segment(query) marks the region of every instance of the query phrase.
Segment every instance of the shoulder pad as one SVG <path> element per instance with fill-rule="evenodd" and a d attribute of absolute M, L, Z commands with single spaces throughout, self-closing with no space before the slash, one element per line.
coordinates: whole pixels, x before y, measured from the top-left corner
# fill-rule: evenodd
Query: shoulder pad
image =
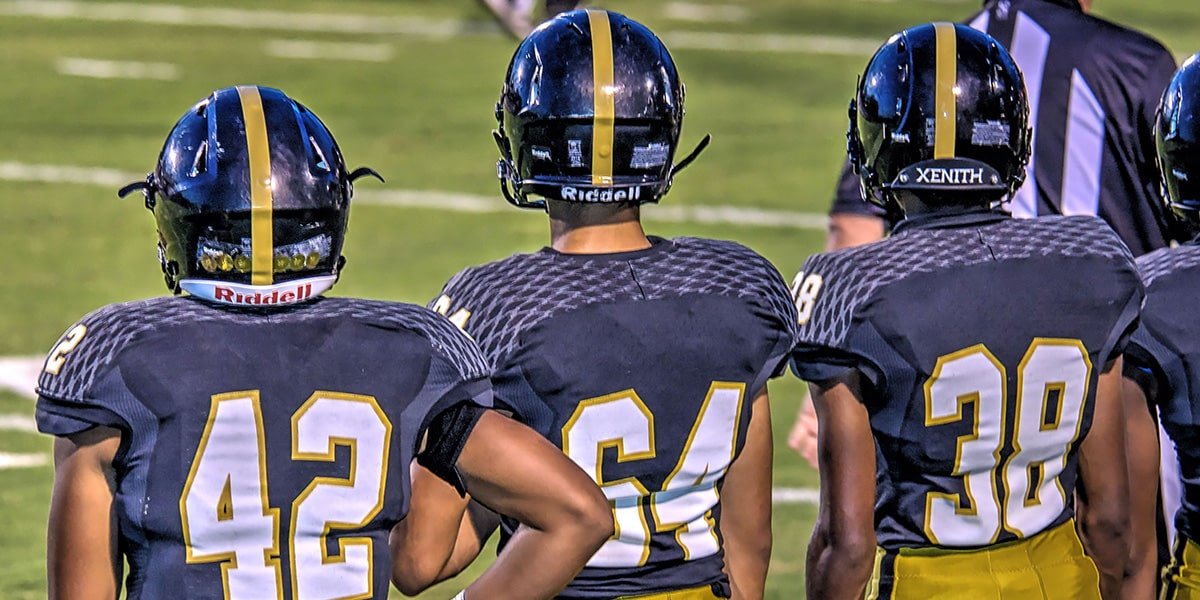
<path fill-rule="evenodd" d="M 97 378 L 135 338 L 162 325 L 165 319 L 173 318 L 173 309 L 184 309 L 183 303 L 173 298 L 157 298 L 149 300 L 110 305 L 94 311 L 81 319 L 61 336 L 48 355 L 38 382 L 37 394 L 61 400 L 83 401 Z"/>
<path fill-rule="evenodd" d="M 1146 287 L 1151 287 L 1156 280 L 1183 270 L 1200 266 L 1200 245 L 1186 244 L 1175 248 L 1163 248 L 1137 258 L 1136 263 L 1143 282 Z"/>
<path fill-rule="evenodd" d="M 378 322 L 414 332 L 427 339 L 436 353 L 454 366 L 461 378 L 467 380 L 490 376 L 490 369 L 476 345 L 464 332 L 449 321 L 446 317 L 419 305 L 395 302 L 342 298 L 338 299 L 328 299 L 313 308 L 294 311 L 288 317 L 306 318 L 310 310 L 316 316 L 327 316 L 339 312 L 360 320 Z"/>

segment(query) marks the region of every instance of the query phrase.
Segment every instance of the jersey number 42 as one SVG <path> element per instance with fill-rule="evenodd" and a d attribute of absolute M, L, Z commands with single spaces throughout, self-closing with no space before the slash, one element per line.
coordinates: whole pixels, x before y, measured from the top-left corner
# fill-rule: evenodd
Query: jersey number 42
<path fill-rule="evenodd" d="M 367 537 L 339 537 L 336 555 L 329 552 L 326 537 L 335 530 L 353 530 L 367 525 L 382 510 L 392 428 L 389 420 L 372 396 L 319 391 L 314 393 L 291 417 L 291 460 L 334 462 L 336 445 L 350 448 L 349 478 L 315 477 L 291 503 L 291 520 L 285 531 L 289 548 L 292 598 L 369 598 L 374 595 L 373 541 Z M 188 564 L 220 562 L 225 600 L 283 597 L 283 574 L 279 555 L 282 542 L 279 509 L 269 506 L 265 437 L 259 391 L 253 390 L 213 395 L 208 420 L 179 501 L 179 507 Z"/>

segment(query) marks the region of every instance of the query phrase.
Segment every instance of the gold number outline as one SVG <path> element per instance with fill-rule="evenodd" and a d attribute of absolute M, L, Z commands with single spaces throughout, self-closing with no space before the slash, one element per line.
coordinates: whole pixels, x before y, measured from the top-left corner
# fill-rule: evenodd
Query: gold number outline
<path fill-rule="evenodd" d="M 978 505 L 967 476 L 959 473 L 964 443 L 979 439 L 980 421 L 979 414 L 981 405 L 979 392 L 958 396 L 956 413 L 946 417 L 932 418 L 932 387 L 941 376 L 941 371 L 946 364 L 978 353 L 983 356 L 997 368 L 1001 382 L 1001 400 L 1007 398 L 1007 369 L 984 344 L 978 344 L 938 357 L 931 375 L 924 384 L 925 416 L 925 427 L 930 427 L 958 422 L 963 419 L 963 406 L 974 402 L 976 409 L 972 433 L 957 437 L 954 475 L 960 478 L 971 506 L 964 507 L 959 494 L 950 494 L 939 492 L 930 492 L 926 494 L 924 525 L 925 534 L 935 544 L 939 543 L 931 527 L 932 504 L 935 499 L 944 499 L 954 504 L 956 516 L 978 516 Z M 995 543 L 1004 527 L 1003 506 L 1000 500 L 995 475 L 990 478 L 991 496 L 996 506 L 999 523 L 988 544 Z M 1000 441 L 993 453 L 994 462 L 992 472 L 1000 466 L 1007 416 L 1002 409 L 1000 427 Z"/>
<path fill-rule="evenodd" d="M 179 506 L 185 550 L 185 563 L 190 564 L 202 564 L 220 562 L 224 598 L 230 599 L 229 572 L 238 568 L 235 551 L 196 556 L 193 551 L 186 502 L 209 442 L 221 402 L 233 400 L 250 400 L 255 423 L 262 515 L 271 518 L 273 547 L 262 549 L 264 565 L 275 569 L 276 598 L 282 600 L 284 595 L 280 554 L 279 509 L 270 507 L 266 466 L 266 454 L 264 428 L 260 398 L 260 390 L 247 390 L 213 395 L 207 420 L 179 500 Z"/>
<path fill-rule="evenodd" d="M 353 488 L 356 482 L 358 449 L 358 438 L 330 436 L 328 440 L 327 452 L 299 452 L 298 447 L 298 428 L 301 418 L 320 400 L 363 402 L 372 408 L 385 428 L 384 432 L 380 482 L 377 500 L 370 512 L 359 523 L 349 523 L 326 521 L 323 531 L 319 538 L 323 564 L 345 563 L 346 549 L 351 546 L 365 546 L 368 555 L 367 592 L 361 595 L 340 597 L 340 600 L 355 600 L 368 599 L 374 597 L 374 540 L 369 536 L 352 536 L 338 538 L 338 554 L 332 556 L 328 552 L 327 539 L 332 530 L 361 528 L 375 518 L 383 508 L 391 446 L 392 423 L 373 396 L 327 391 L 315 391 L 293 414 L 291 420 L 291 461 L 306 461 L 335 462 L 337 446 L 347 447 L 350 453 L 349 476 L 345 478 L 322 476 L 314 477 L 299 495 L 292 501 L 291 518 L 288 537 L 293 595 L 297 593 L 298 579 L 296 563 L 296 539 L 297 519 L 300 506 L 319 485 L 326 485 Z"/>
<path fill-rule="evenodd" d="M 81 323 L 76 325 L 65 334 L 48 356 L 44 366 L 44 372 L 53 375 L 58 375 L 65 364 L 68 354 L 76 349 L 78 345 L 82 342 L 87 332 L 87 326 Z"/>
<path fill-rule="evenodd" d="M 712 382 L 675 467 L 663 482 L 662 491 L 651 495 L 650 507 L 655 524 L 655 532 L 673 531 L 676 542 L 683 551 L 685 561 L 691 560 L 691 552 L 681 539 L 682 534 L 687 531 L 688 523 L 669 522 L 662 520 L 658 513 L 655 495 L 665 492 L 682 469 L 693 444 L 698 430 L 706 414 L 714 394 L 719 390 L 737 390 L 738 396 L 736 414 L 740 418 L 744 405 L 746 393 L 746 384 L 738 382 L 727 382 L 716 381 Z M 715 530 L 717 525 L 712 517 L 712 509 L 708 509 L 704 516 L 710 534 L 719 546 L 720 540 Z M 732 433 L 732 442 L 730 454 L 730 464 L 736 456 L 738 437 L 738 425 L 736 421 Z M 719 500 L 720 495 L 716 479 L 712 484 Z M 698 485 L 701 480 L 697 480 L 693 485 Z"/>
<path fill-rule="evenodd" d="M 592 474 L 595 482 L 602 488 L 628 483 L 632 484 L 639 492 L 637 507 L 644 534 L 642 554 L 637 566 L 644 566 L 649 559 L 652 531 L 645 513 L 645 503 L 650 494 L 648 489 L 634 476 L 611 481 L 605 481 L 602 474 L 604 453 L 606 449 L 612 448 L 616 449 L 618 463 L 639 460 L 652 459 L 656 457 L 656 449 L 654 416 L 634 389 L 630 388 L 622 391 L 584 400 L 577 404 L 574 412 L 561 429 L 562 449 L 564 454 L 570 457 L 570 433 L 587 408 L 625 400 L 630 400 L 646 418 L 648 437 L 648 451 L 636 453 L 626 453 L 624 446 L 624 438 L 619 437 L 597 440 L 595 470 Z M 613 502 L 614 522 L 614 533 L 609 539 L 613 541 L 620 539 L 621 531 L 619 521 L 615 518 L 617 506 Z"/>
<path fill-rule="evenodd" d="M 1062 470 L 1065 470 L 1071 447 L 1077 442 L 1081 432 L 1094 367 L 1086 347 L 1080 339 L 1035 337 L 1018 365 L 1016 405 L 1014 414 L 1016 418 L 1011 435 L 1013 452 L 1000 470 L 1006 501 L 1011 493 L 1008 474 L 1009 467 L 1022 451 L 1020 444 L 1020 420 L 1025 382 L 1025 370 L 1038 348 L 1045 346 L 1073 347 L 1079 350 L 1086 368 L 1082 398 L 1074 432 L 1061 456 Z M 1045 476 L 1044 461 L 1032 461 L 1025 467 L 1028 484 L 1027 493 L 1033 490 L 1033 501 L 1027 497 L 1023 499 L 1023 506 L 1027 508 L 1041 504 L 1040 489 Z M 1067 381 L 1047 382 L 1044 390 L 1040 414 L 1044 415 L 1051 390 L 1058 389 L 1061 393 L 1053 427 L 1047 427 L 1043 418 L 1039 431 L 1057 429 L 1061 424 L 1062 412 L 1066 396 Z M 1006 505 L 1002 522 L 1004 528 L 1020 538 L 1027 536 L 1008 522 Z M 1059 478 L 1055 478 L 1055 483 L 1066 507 L 1067 495 Z M 1036 486 L 1031 473 L 1036 464 L 1038 468 L 1038 478 Z"/>

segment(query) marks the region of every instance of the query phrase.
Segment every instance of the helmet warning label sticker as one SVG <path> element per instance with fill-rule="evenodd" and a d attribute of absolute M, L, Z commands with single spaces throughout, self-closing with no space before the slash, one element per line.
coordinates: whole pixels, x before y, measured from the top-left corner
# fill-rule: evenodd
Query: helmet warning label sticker
<path fill-rule="evenodd" d="M 669 152 L 669 146 L 664 143 L 652 143 L 645 146 L 634 146 L 630 167 L 634 169 L 646 169 L 658 167 L 664 165 L 667 160 Z"/>
<path fill-rule="evenodd" d="M 1004 122 L 996 120 L 988 120 L 986 121 L 977 121 L 973 123 L 972 132 L 972 145 L 979 146 L 987 146 L 1000 147 L 1007 146 L 1010 142 L 1010 125 Z"/>

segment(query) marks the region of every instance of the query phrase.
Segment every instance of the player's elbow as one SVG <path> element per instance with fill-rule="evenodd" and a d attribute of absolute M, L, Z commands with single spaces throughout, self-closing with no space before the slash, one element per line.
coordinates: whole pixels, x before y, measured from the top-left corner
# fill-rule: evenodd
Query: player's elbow
<path fill-rule="evenodd" d="M 1118 508 L 1104 509 L 1094 506 L 1089 506 L 1082 524 L 1082 528 L 1088 552 L 1102 572 L 1114 574 L 1123 574 L 1129 561 L 1131 545 L 1129 513 Z"/>
<path fill-rule="evenodd" d="M 393 557 L 392 581 L 394 586 L 406 596 L 414 596 L 424 591 L 437 582 L 443 566 L 439 561 L 429 559 L 430 553 L 414 553 L 414 556 L 398 555 Z"/>
<path fill-rule="evenodd" d="M 858 577 L 868 577 L 873 567 L 877 547 L 873 527 L 849 527 L 835 531 L 824 527 L 822 544 L 827 563 L 838 565 L 837 571 Z"/>
<path fill-rule="evenodd" d="M 587 489 L 580 490 L 571 495 L 567 512 L 568 522 L 576 531 L 573 535 L 587 545 L 594 546 L 595 551 L 614 535 L 614 520 L 612 508 L 606 497 L 593 485 L 589 485 Z"/>

